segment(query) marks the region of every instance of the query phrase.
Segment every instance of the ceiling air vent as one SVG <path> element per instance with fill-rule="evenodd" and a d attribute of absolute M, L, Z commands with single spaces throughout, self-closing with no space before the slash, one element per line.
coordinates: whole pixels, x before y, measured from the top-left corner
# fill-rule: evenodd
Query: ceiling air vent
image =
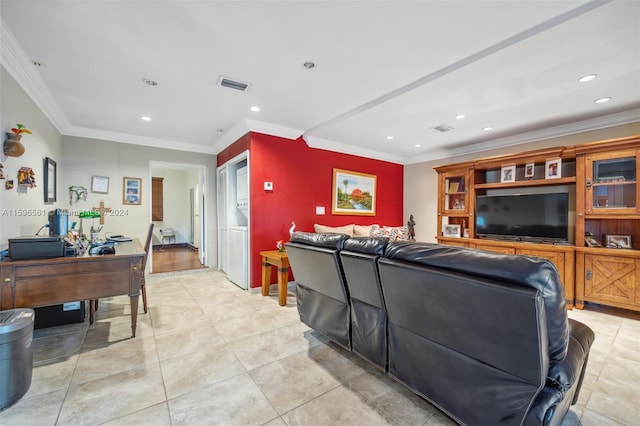
<path fill-rule="evenodd" d="M 446 132 L 454 129 L 450 126 L 445 124 L 440 124 L 442 125 L 439 125 L 431 128 L 434 130 L 441 132 Z"/>
<path fill-rule="evenodd" d="M 246 83 L 228 78 L 228 77 L 221 76 L 218 80 L 217 84 L 221 86 L 237 90 L 244 92 L 248 89 L 249 85 L 250 84 Z"/>

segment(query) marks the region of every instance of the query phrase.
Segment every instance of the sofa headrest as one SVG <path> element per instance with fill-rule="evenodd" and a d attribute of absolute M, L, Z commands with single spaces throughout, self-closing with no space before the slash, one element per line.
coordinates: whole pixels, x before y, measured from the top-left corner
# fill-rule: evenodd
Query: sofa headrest
<path fill-rule="evenodd" d="M 344 241 L 344 250 L 358 253 L 369 254 L 379 256 L 383 255 L 387 246 L 389 239 L 385 237 L 354 237 Z"/>
<path fill-rule="evenodd" d="M 568 322 L 566 310 L 565 294 L 560 277 L 554 265 L 550 261 L 538 258 L 526 256 L 507 255 L 466 248 L 426 243 L 420 243 L 405 241 L 393 241 L 388 244 L 384 257 L 389 259 L 423 265 L 428 267 L 441 268 L 457 272 L 533 288 L 540 292 L 544 300 L 550 344 L 550 357 L 554 360 L 560 360 L 565 356 L 568 343 Z"/>
<path fill-rule="evenodd" d="M 296 243 L 318 247 L 341 250 L 343 249 L 345 240 L 351 238 L 347 235 L 339 233 L 311 233 L 298 231 L 293 233 L 290 239 L 290 243 Z"/>

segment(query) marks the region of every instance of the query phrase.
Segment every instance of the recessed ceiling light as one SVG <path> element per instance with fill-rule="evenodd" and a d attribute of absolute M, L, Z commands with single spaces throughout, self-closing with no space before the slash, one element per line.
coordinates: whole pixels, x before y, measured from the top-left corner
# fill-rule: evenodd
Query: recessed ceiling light
<path fill-rule="evenodd" d="M 595 100 L 595 103 L 604 103 L 609 101 L 613 98 L 609 97 L 604 97 Z"/>
<path fill-rule="evenodd" d="M 310 61 L 308 61 L 304 63 L 303 66 L 308 69 L 313 69 L 315 67 L 315 63 Z"/>
<path fill-rule="evenodd" d="M 387 140 L 391 140 L 394 139 L 394 136 L 387 136 L 386 138 Z"/>
<path fill-rule="evenodd" d="M 466 115 L 462 114 L 460 114 L 455 117 L 455 118 L 459 120 L 466 118 Z"/>
<path fill-rule="evenodd" d="M 151 121 L 151 118 L 147 116 L 143 116 L 142 115 L 141 120 L 146 121 Z"/>
<path fill-rule="evenodd" d="M 259 112 L 260 110 L 261 109 L 257 106 L 253 106 L 249 109 L 254 112 Z"/>
<path fill-rule="evenodd" d="M 485 131 L 489 131 L 493 130 L 493 127 L 489 126 L 485 127 L 482 129 Z"/>
<path fill-rule="evenodd" d="M 146 84 L 150 86 L 157 86 L 158 84 L 158 82 L 150 79 L 145 78 L 141 80 Z"/>
<path fill-rule="evenodd" d="M 421 144 L 416 144 L 415 147 L 418 148 L 422 146 Z"/>
<path fill-rule="evenodd" d="M 590 75 L 586 75 L 578 79 L 578 81 L 582 83 L 590 81 L 596 78 L 597 76 L 597 74 L 588 74 Z"/>

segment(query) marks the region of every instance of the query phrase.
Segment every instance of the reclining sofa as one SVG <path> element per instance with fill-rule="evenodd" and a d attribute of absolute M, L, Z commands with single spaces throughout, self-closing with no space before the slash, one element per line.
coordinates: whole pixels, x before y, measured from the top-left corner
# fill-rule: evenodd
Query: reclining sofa
<path fill-rule="evenodd" d="M 377 238 L 295 232 L 286 246 L 297 287 L 297 305 L 301 321 L 368 360 L 433 404 L 461 425 L 559 425 L 572 404 L 577 401 L 594 335 L 588 327 L 567 317 L 563 287 L 555 267 L 548 261 L 533 257 L 496 254 L 472 249 L 406 241 L 387 241 Z"/>

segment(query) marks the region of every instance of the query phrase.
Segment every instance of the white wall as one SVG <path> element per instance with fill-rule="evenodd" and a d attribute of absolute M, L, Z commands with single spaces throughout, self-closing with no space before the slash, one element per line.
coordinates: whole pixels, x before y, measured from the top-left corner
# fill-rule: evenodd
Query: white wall
<path fill-rule="evenodd" d="M 64 207 L 76 210 L 97 207 L 100 200 L 104 200 L 106 206 L 113 209 L 112 214 L 106 217 L 103 232 L 122 234 L 144 240 L 151 220 L 151 162 L 187 164 L 207 167 L 207 174 L 205 180 L 207 199 L 207 219 L 210 231 L 207 236 L 206 258 L 208 266 L 215 267 L 217 259 L 215 201 L 215 174 L 216 156 L 163 149 L 76 137 L 64 136 L 62 144 L 63 149 L 62 186 L 65 190 L 71 185 L 80 185 L 90 189 L 91 177 L 95 175 L 108 176 L 110 180 L 109 194 L 88 193 L 87 201 L 69 206 L 68 199 Z M 142 205 L 125 205 L 122 201 L 122 187 L 123 177 L 142 178 Z M 165 195 L 165 209 L 170 203 L 169 197 Z M 188 202 L 188 188 L 185 186 L 186 199 Z M 175 226 L 167 223 L 168 228 Z M 182 207 L 178 201 L 177 208 Z"/>
<path fill-rule="evenodd" d="M 164 228 L 172 228 L 175 233 L 175 243 L 187 243 L 190 230 L 190 215 L 189 184 L 187 170 L 160 168 L 154 166 L 152 169 L 152 177 L 163 177 L 163 221 L 155 221 L 154 238 L 153 244 L 161 244 L 163 235 L 159 231 Z"/>
<path fill-rule="evenodd" d="M 22 142 L 25 147 L 25 153 L 19 157 L 7 157 L 0 149 L 0 161 L 4 166 L 4 173 L 6 180 L 0 180 L 0 249 L 6 248 L 9 238 L 35 234 L 42 225 L 47 224 L 47 212 L 60 206 L 65 193 L 58 184 L 58 199 L 56 203 L 44 204 L 43 161 L 47 156 L 57 162 L 59 167 L 62 159 L 62 138 L 58 131 L 3 67 L 0 67 L 0 127 L 3 144 L 7 134 L 18 122 L 33 132 L 33 135 L 23 134 Z M 17 184 L 17 172 L 22 166 L 34 169 L 37 187 L 31 189 L 19 188 Z M 10 190 L 5 190 L 5 182 L 13 179 L 15 187 Z M 48 235 L 46 228 L 41 234 Z M 58 170 L 58 179 L 61 171 Z"/>
<path fill-rule="evenodd" d="M 618 138 L 640 134 L 640 122 L 576 134 L 563 137 L 548 139 L 525 144 L 515 145 L 505 148 L 468 155 L 448 158 L 435 161 L 418 163 L 406 165 L 404 169 L 404 202 L 403 211 L 406 218 L 413 214 L 416 222 L 415 231 L 417 241 L 430 242 L 436 242 L 435 238 L 438 234 L 437 225 L 437 174 L 433 168 L 437 166 L 482 158 L 491 156 L 522 152 L 549 147 L 562 146 L 569 146 L 588 142 Z"/>

